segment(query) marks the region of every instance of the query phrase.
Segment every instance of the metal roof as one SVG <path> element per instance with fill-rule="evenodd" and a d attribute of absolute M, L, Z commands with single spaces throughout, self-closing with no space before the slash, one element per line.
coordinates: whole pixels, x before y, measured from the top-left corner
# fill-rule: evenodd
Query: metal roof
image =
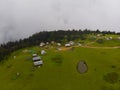
<path fill-rule="evenodd" d="M 38 55 L 36 54 L 31 55 L 34 57 Z"/>
<path fill-rule="evenodd" d="M 41 60 L 41 57 L 39 56 L 35 56 L 37 57 L 33 57 L 33 61 Z"/>
<path fill-rule="evenodd" d="M 35 64 L 33 65 L 38 66 L 43 64 L 43 61 L 37 61 L 33 63 Z"/>

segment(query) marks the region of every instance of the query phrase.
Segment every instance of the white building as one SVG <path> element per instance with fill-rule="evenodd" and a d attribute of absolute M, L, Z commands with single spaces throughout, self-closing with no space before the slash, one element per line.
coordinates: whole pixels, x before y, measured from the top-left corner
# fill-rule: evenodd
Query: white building
<path fill-rule="evenodd" d="M 75 43 L 72 41 L 70 41 L 69 44 L 73 46 Z"/>
<path fill-rule="evenodd" d="M 43 55 L 47 53 L 45 50 L 41 50 L 41 54 Z"/>
<path fill-rule="evenodd" d="M 36 56 L 34 57 L 33 58 L 33 62 L 34 66 L 39 66 L 43 64 L 43 61 L 42 61 L 40 56 Z"/>
<path fill-rule="evenodd" d="M 113 37 L 109 37 L 109 39 L 113 39 Z"/>
<path fill-rule="evenodd" d="M 45 43 L 41 42 L 40 44 L 40 48 L 41 47 L 45 46 Z"/>
<path fill-rule="evenodd" d="M 38 61 L 34 62 L 34 65 L 37 66 L 43 65 L 43 61 L 41 60 L 42 61 Z"/>
<path fill-rule="evenodd" d="M 51 44 L 55 44 L 55 41 L 51 41 Z"/>
<path fill-rule="evenodd" d="M 82 44 L 78 43 L 78 46 L 82 46 Z"/>
<path fill-rule="evenodd" d="M 118 37 L 118 40 L 120 40 L 120 37 Z"/>
<path fill-rule="evenodd" d="M 46 42 L 47 46 L 49 43 L 50 42 Z"/>
<path fill-rule="evenodd" d="M 35 57 L 38 55 L 36 54 L 31 55 L 34 57 Z"/>
<path fill-rule="evenodd" d="M 65 44 L 65 47 L 70 47 L 72 45 L 68 44 Z"/>
<path fill-rule="evenodd" d="M 37 57 L 33 57 L 33 61 L 40 61 L 41 59 L 41 57 L 39 56 L 35 56 Z"/>
<path fill-rule="evenodd" d="M 61 46 L 61 43 L 57 43 L 57 46 Z"/>

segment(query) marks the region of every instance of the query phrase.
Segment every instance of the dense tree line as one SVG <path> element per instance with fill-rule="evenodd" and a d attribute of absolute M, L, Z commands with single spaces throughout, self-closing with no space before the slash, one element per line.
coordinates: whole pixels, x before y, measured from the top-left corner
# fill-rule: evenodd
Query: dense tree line
<path fill-rule="evenodd" d="M 120 33 L 118 33 L 107 31 L 102 31 L 102 32 L 98 30 L 94 31 L 93 31 L 86 29 L 84 30 L 69 30 L 65 31 L 67 30 L 50 31 L 43 31 L 35 34 L 29 37 L 30 38 L 21 39 L 18 41 L 11 42 L 11 41 L 7 43 L 3 44 L 0 45 L 0 61 L 6 58 L 6 56 L 7 56 L 12 52 L 22 48 L 29 47 L 37 45 L 41 44 L 39 43 L 41 42 L 52 42 L 50 41 L 62 42 L 64 40 L 70 41 L 71 40 L 79 39 L 84 40 L 86 39 L 86 35 L 89 34 L 104 34 L 102 35 L 109 34 L 119 34 L 120 36 Z"/>

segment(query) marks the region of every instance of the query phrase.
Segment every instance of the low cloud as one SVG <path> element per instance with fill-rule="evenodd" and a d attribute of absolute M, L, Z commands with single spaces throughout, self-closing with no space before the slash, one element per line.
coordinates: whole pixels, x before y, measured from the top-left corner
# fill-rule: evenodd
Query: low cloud
<path fill-rule="evenodd" d="M 6 42 L 12 40 L 12 41 L 18 39 L 28 37 L 28 36 L 33 34 L 33 33 L 45 30 L 49 30 L 68 29 L 83 29 L 87 28 L 95 30 L 97 29 L 104 30 L 110 30 L 119 32 L 120 30 L 120 10 L 119 12 L 120 5 L 120 1 L 118 0 L 0 0 L 0 43 Z"/>

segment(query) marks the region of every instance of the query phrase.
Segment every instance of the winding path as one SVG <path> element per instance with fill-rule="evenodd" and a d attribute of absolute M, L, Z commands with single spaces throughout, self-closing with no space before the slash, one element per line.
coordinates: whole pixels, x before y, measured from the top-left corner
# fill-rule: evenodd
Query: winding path
<path fill-rule="evenodd" d="M 100 47 L 94 46 L 90 46 L 84 45 L 86 46 L 74 46 L 74 47 L 78 47 L 89 48 L 102 49 L 120 49 L 120 46 L 108 47 Z M 61 51 L 63 51 L 70 50 L 72 47 L 61 47 Z"/>
<path fill-rule="evenodd" d="M 103 47 L 91 46 L 82 46 L 80 47 L 89 48 L 94 48 L 107 49 L 116 49 L 120 48 L 120 46 L 108 47 Z"/>

